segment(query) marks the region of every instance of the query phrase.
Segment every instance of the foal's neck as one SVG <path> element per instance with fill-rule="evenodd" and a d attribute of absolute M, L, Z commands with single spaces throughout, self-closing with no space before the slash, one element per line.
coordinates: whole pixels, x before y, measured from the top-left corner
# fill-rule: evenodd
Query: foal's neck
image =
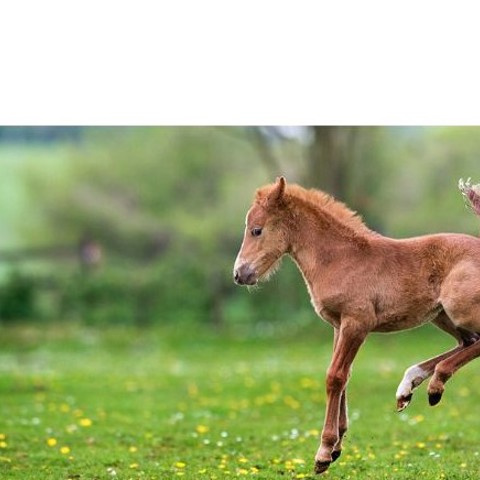
<path fill-rule="evenodd" d="M 325 268 L 347 257 L 355 255 L 359 252 L 368 248 L 369 242 L 368 238 L 369 232 L 366 227 L 362 230 L 356 228 L 348 223 L 336 218 L 327 211 L 320 208 L 301 208 L 296 213 L 295 231 L 291 240 L 291 247 L 289 252 L 299 268 L 307 284 L 310 294 L 312 295 L 312 287 L 315 282 L 317 275 L 321 275 Z"/>
<path fill-rule="evenodd" d="M 326 210 L 319 208 L 309 208 L 301 205 L 294 215 L 295 220 L 293 227 L 294 233 L 291 239 L 291 254 L 294 259 L 299 261 L 302 256 L 329 252 L 330 256 L 336 251 L 341 251 L 345 252 L 346 249 L 356 250 L 365 248 L 368 244 L 368 238 L 370 231 L 362 224 L 364 228 L 362 229 L 357 228 L 342 220 L 337 218 Z M 318 260 L 323 261 L 320 257 Z"/>

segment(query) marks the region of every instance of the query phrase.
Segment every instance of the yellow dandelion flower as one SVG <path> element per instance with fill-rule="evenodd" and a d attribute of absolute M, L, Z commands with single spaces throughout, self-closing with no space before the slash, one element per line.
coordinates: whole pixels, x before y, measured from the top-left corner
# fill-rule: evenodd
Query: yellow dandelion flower
<path fill-rule="evenodd" d="M 139 465 L 138 463 L 133 463 L 129 465 L 129 468 L 132 469 L 136 469 L 140 466 Z"/>
<path fill-rule="evenodd" d="M 202 434 L 204 434 L 208 432 L 209 431 L 209 427 L 204 425 L 197 425 L 196 429 L 197 433 Z"/>
<path fill-rule="evenodd" d="M 306 388 L 307 389 L 312 387 L 315 383 L 315 381 L 314 380 L 310 378 L 305 377 L 300 380 L 300 384 L 302 388 Z"/>
<path fill-rule="evenodd" d="M 197 396 L 199 392 L 198 387 L 196 384 L 192 383 L 188 385 L 188 395 L 191 397 L 195 397 Z"/>
<path fill-rule="evenodd" d="M 8 445 L 6 441 L 0 441 L 0 448 L 4 449 L 7 448 Z"/>
<path fill-rule="evenodd" d="M 289 396 L 284 397 L 284 403 L 291 408 L 295 410 L 299 408 L 300 407 L 300 403 L 294 398 L 292 396 L 288 395 Z"/>
<path fill-rule="evenodd" d="M 135 446 L 130 446 L 129 448 L 129 452 L 134 453 L 138 451 L 138 448 Z"/>
<path fill-rule="evenodd" d="M 416 447 L 421 449 L 425 448 L 426 444 L 423 442 L 417 442 L 416 445 Z"/>
<path fill-rule="evenodd" d="M 62 446 L 60 449 L 60 453 L 65 455 L 70 453 L 71 450 L 70 449 L 68 446 Z"/>
<path fill-rule="evenodd" d="M 6 439 L 6 435 L 4 433 L 0 433 L 0 440 L 4 440 Z"/>
<path fill-rule="evenodd" d="M 244 457 L 241 457 L 237 460 L 241 463 L 247 463 L 248 461 L 248 459 Z"/>
<path fill-rule="evenodd" d="M 179 461 L 175 463 L 175 467 L 177 468 L 182 469 L 186 467 L 186 463 L 184 462 Z"/>
<path fill-rule="evenodd" d="M 88 427 L 92 426 L 92 420 L 88 418 L 81 418 L 79 421 L 79 425 L 83 427 Z"/>
<path fill-rule="evenodd" d="M 247 469 L 241 468 L 237 470 L 240 475 L 246 475 L 250 472 Z"/>
<path fill-rule="evenodd" d="M 467 466 L 467 464 L 465 463 L 461 463 L 460 466 L 462 468 L 466 468 Z"/>
<path fill-rule="evenodd" d="M 53 447 L 57 445 L 57 440 L 54 438 L 48 438 L 46 441 L 46 442 L 49 447 Z"/>

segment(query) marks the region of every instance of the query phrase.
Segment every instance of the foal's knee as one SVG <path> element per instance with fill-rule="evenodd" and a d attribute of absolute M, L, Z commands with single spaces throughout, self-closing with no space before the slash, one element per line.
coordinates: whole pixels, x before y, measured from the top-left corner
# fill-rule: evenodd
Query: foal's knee
<path fill-rule="evenodd" d="M 336 371 L 328 370 L 326 378 L 326 386 L 327 394 L 338 392 L 343 390 L 346 384 L 348 377 L 346 373 L 340 371 Z"/>

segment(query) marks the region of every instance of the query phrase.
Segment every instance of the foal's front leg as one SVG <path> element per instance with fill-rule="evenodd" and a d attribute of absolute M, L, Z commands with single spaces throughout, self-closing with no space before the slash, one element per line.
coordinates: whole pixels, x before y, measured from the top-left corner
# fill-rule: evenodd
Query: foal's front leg
<path fill-rule="evenodd" d="M 349 318 L 342 318 L 342 323 L 338 335 L 338 339 L 328 371 L 326 380 L 327 402 L 324 425 L 321 437 L 321 443 L 319 448 L 315 457 L 315 473 L 322 473 L 327 470 L 330 464 L 334 459 L 332 456 L 335 446 L 339 443 L 339 418 L 342 399 L 346 386 L 351 366 L 355 356 L 365 339 L 367 332 L 361 325 L 354 320 Z"/>
<path fill-rule="evenodd" d="M 348 413 L 346 391 L 346 387 L 342 394 L 340 402 L 338 434 L 339 438 L 332 452 L 332 462 L 336 461 L 340 456 L 342 452 L 342 444 L 343 438 L 348 428 Z M 339 334 L 339 330 L 335 327 L 334 332 L 333 352 L 334 352 L 338 342 Z"/>
<path fill-rule="evenodd" d="M 338 431 L 338 440 L 332 452 L 332 462 L 336 461 L 340 456 L 342 452 L 342 444 L 343 438 L 348 428 L 348 414 L 346 394 L 346 387 L 342 394 L 340 402 L 339 420 Z"/>

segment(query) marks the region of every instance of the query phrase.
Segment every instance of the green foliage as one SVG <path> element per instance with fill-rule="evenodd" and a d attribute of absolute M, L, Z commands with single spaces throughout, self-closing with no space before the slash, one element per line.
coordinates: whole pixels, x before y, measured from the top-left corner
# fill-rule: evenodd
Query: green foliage
<path fill-rule="evenodd" d="M 41 218 L 43 222 L 23 222 L 22 227 L 24 238 L 32 239 L 32 245 L 77 245 L 82 238 L 95 239 L 103 248 L 103 262 L 92 277 L 77 276 L 71 264 L 58 262 L 55 268 L 43 273 L 54 278 L 53 283 L 58 286 L 60 302 L 56 315 L 81 316 L 90 323 L 150 323 L 160 317 L 165 321 L 187 318 L 215 322 L 223 322 L 223 304 L 232 290 L 231 271 L 235 255 L 242 235 L 244 215 L 261 171 L 255 152 L 246 139 L 244 130 L 232 128 L 124 128 L 120 129 L 94 129 L 82 145 L 68 151 L 64 159 L 47 173 L 41 164 L 25 161 L 23 173 L 30 199 L 29 218 Z"/>
<path fill-rule="evenodd" d="M 35 307 L 35 295 L 36 287 L 34 279 L 17 271 L 12 271 L 5 282 L 0 286 L 0 321 L 7 322 L 11 322 L 17 320 L 24 320 L 37 318 L 38 313 Z"/>
<path fill-rule="evenodd" d="M 211 237 L 221 228 L 231 227 L 235 215 L 241 215 L 244 207 L 238 201 L 250 198 L 253 187 L 249 189 L 250 182 L 246 178 L 244 190 L 237 182 L 250 173 L 259 171 L 254 158 L 248 162 L 250 171 L 245 172 L 244 166 L 245 158 L 252 157 L 253 152 L 240 136 L 233 136 L 223 129 L 195 128 L 125 128 L 101 130 L 80 149 L 73 151 L 62 175 L 51 178 L 42 172 L 41 166 L 31 167 L 28 177 L 31 193 L 42 200 L 37 207 L 51 227 L 49 231 L 52 239 L 76 240 L 87 231 L 108 246 L 122 253 L 144 248 L 159 235 L 168 233 L 189 235 L 196 240 L 203 239 L 215 224 L 212 220 L 221 212 L 224 216 Z M 227 190 L 235 196 L 236 202 L 226 199 Z M 230 208 L 230 215 L 226 215 L 226 208 Z M 232 181 L 238 185 L 231 189 Z"/>
<path fill-rule="evenodd" d="M 396 236 L 405 236 L 446 231 L 469 233 L 478 236 L 478 221 L 463 206 L 463 201 L 457 187 L 459 179 L 471 177 L 475 180 L 480 178 L 479 164 L 480 152 L 480 137 L 478 127 L 437 127 L 417 130 L 407 130 L 403 136 L 398 137 L 392 136 L 389 143 L 388 156 L 384 161 L 389 164 L 389 176 L 384 178 L 383 201 L 379 202 L 384 208 L 384 217 L 387 233 Z"/>

